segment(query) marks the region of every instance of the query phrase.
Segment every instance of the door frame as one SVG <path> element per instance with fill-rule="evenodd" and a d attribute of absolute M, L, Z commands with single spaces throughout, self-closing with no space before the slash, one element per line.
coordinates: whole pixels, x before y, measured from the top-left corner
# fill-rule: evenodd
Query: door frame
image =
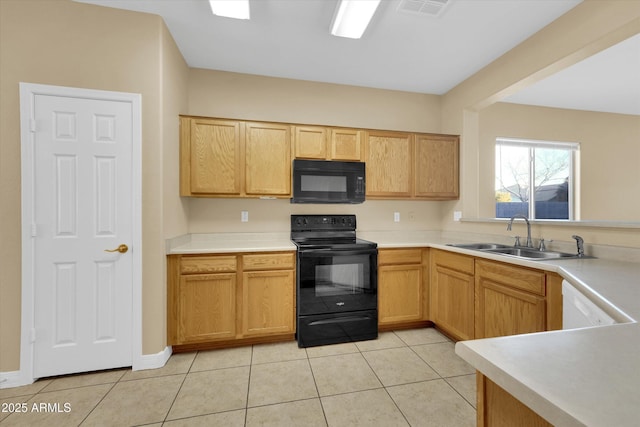
<path fill-rule="evenodd" d="M 131 250 L 132 262 L 132 324 L 131 339 L 133 369 L 144 367 L 151 367 L 149 362 L 144 359 L 142 352 L 142 175 L 142 131 L 141 94 L 26 83 L 20 82 L 21 171 L 21 194 L 22 276 L 21 333 L 19 378 L 14 378 L 13 385 L 31 384 L 36 380 L 33 375 L 34 371 L 35 316 L 34 269 L 34 240 L 32 236 L 32 227 L 34 215 L 34 164 L 35 160 L 34 139 L 35 122 L 34 117 L 35 97 L 39 95 L 77 98 L 130 103 L 132 108 L 132 214 L 131 218 L 132 232 Z"/>

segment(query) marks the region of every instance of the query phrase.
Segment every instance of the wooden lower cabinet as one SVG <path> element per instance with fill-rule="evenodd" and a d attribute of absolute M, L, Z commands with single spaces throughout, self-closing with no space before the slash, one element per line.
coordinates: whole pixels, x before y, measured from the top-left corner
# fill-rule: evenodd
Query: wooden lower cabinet
<path fill-rule="evenodd" d="M 181 277 L 178 293 L 178 321 L 177 340 L 182 342 L 204 341 L 235 338 L 236 332 L 236 277 L 235 273 L 218 274 L 192 275 Z"/>
<path fill-rule="evenodd" d="M 295 316 L 294 298 L 295 282 L 294 270 L 284 270 L 282 271 L 260 271 L 243 273 L 242 332 L 243 336 L 252 336 L 279 333 L 290 333 L 294 332 Z"/>
<path fill-rule="evenodd" d="M 475 338 L 485 338 L 561 329 L 561 278 L 555 274 L 505 263 L 479 259 L 476 260 L 475 277 L 476 294 L 475 299 Z"/>
<path fill-rule="evenodd" d="M 476 305 L 475 334 L 477 338 L 484 338 L 544 331 L 546 327 L 546 316 L 545 293 L 546 285 L 544 272 L 486 260 L 476 260 Z"/>
<path fill-rule="evenodd" d="M 473 257 L 451 252 L 439 250 L 432 250 L 430 266 L 431 273 L 430 290 L 430 302 L 431 320 L 445 333 L 457 340 L 466 340 L 474 338 L 474 261 Z"/>
<path fill-rule="evenodd" d="M 477 427 L 553 427 L 551 424 L 517 399 L 489 379 L 478 371 L 477 376 Z"/>
<path fill-rule="evenodd" d="M 171 255 L 167 256 L 168 276 L 168 306 L 167 339 L 169 345 L 190 345 L 276 337 L 293 338 L 295 321 L 295 252 L 263 253 L 220 255 Z"/>
<path fill-rule="evenodd" d="M 428 249 L 380 249 L 378 256 L 378 322 L 381 327 L 390 326 L 409 325 L 427 320 L 428 273 L 424 270 L 428 269 Z"/>

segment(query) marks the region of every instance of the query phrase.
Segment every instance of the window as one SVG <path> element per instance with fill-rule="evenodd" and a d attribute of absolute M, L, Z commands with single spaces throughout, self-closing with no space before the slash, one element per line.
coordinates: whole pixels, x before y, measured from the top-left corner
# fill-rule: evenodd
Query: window
<path fill-rule="evenodd" d="M 579 144 L 575 143 L 527 140 L 504 138 L 496 138 L 495 184 L 496 218 L 510 218 L 516 214 L 523 214 L 532 219 L 574 220 L 575 184 L 575 173 L 579 149 Z"/>

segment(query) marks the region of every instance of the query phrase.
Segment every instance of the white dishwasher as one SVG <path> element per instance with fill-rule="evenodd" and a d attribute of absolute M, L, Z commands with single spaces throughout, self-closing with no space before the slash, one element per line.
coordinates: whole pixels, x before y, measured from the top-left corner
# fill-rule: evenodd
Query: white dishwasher
<path fill-rule="evenodd" d="M 616 323 L 614 319 L 597 306 L 583 294 L 568 282 L 563 280 L 562 286 L 563 304 L 563 329 L 574 329 L 595 326 L 610 325 Z"/>

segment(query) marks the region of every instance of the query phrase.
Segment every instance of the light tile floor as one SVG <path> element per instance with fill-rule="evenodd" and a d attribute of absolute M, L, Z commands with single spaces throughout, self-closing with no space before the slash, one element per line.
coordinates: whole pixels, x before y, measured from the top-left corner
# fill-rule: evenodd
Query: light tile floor
<path fill-rule="evenodd" d="M 136 372 L 126 369 L 42 379 L 29 386 L 0 390 L 1 426 L 136 426 L 141 425 L 164 426 L 385 426 L 475 426 L 475 370 L 454 354 L 454 343 L 432 328 L 381 333 L 377 340 L 300 349 L 295 342 L 257 345 L 238 348 L 175 354 L 163 368 Z M 24 402 L 27 413 L 6 413 Z"/>

